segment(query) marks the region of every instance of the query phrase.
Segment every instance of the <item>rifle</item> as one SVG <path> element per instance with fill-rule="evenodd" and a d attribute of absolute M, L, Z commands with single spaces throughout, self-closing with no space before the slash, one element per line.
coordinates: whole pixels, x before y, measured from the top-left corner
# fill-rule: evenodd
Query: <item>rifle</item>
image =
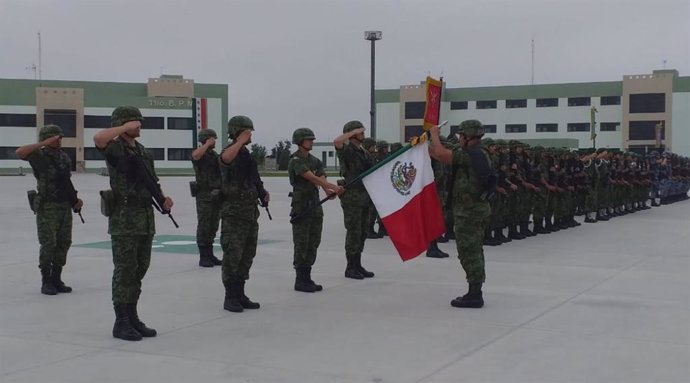
<path fill-rule="evenodd" d="M 306 217 L 309 212 L 314 208 L 322 205 L 326 202 L 335 196 L 331 194 L 323 198 L 316 204 L 310 204 L 308 205 L 298 213 L 291 217 L 290 222 L 292 224 L 297 223 Z M 362 179 L 365 176 L 369 174 L 369 172 L 363 172 L 352 180 L 344 185 L 341 186 L 346 189 Z"/>
<path fill-rule="evenodd" d="M 144 162 L 142 157 L 135 153 L 134 154 L 133 158 L 136 158 L 138 168 L 143 169 L 142 177 L 138 178 L 143 182 L 143 186 L 148 190 L 152 198 L 151 203 L 155 209 L 169 217 L 176 228 L 180 228 L 172 215 L 170 210 L 166 209 L 163 207 L 165 199 L 159 184 Z"/>
<path fill-rule="evenodd" d="M 270 221 L 271 219 L 272 221 L 272 217 L 270 211 L 269 212 L 268 202 L 264 202 L 264 200 L 260 198 L 259 199 L 259 205 L 265 209 L 268 215 Z"/>
<path fill-rule="evenodd" d="M 72 211 L 78 215 L 83 225 L 85 222 L 81 213 L 81 208 L 75 208 L 78 199 L 76 190 L 68 174 L 63 174 L 58 188 L 55 193 L 57 197 L 65 201 L 70 203 L 72 206 Z"/>

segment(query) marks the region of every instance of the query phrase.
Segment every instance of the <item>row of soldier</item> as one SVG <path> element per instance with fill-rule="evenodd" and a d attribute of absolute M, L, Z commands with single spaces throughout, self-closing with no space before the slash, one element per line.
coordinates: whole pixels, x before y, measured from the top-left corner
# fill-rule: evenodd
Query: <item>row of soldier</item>
<path fill-rule="evenodd" d="M 567 152 L 555 154 L 551 149 L 529 148 L 519 142 L 481 141 L 484 131 L 480 121 L 463 121 L 457 134 L 440 137 L 439 127 L 432 127 L 430 148 L 439 195 L 445 214 L 447 231 L 438 242 L 455 239 L 459 257 L 469 285 L 468 293 L 453 300 L 453 307 L 483 307 L 481 287 L 485 278 L 482 239 L 506 241 L 503 231 L 507 227 L 509 239 L 573 225 L 575 215 L 584 211 L 600 221 L 612 214 L 646 205 L 643 162 L 623 161 L 623 165 L 609 165 L 616 157 L 604 151 L 583 154 L 578 158 Z M 252 120 L 245 116 L 233 116 L 228 123 L 229 144 L 218 154 L 215 150 L 217 134 L 209 129 L 198 132 L 200 144 L 191 154 L 196 179 L 190 187 L 196 200 L 199 265 L 205 267 L 222 266 L 222 280 L 225 290 L 224 309 L 235 313 L 261 307 L 246 295 L 245 287 L 257 248 L 259 205 L 268 207 L 271 195 L 263 186 L 256 162 L 247 148 L 254 128 Z M 157 335 L 139 319 L 137 307 L 143 279 L 149 267 L 155 224 L 152 205 L 170 216 L 173 200 L 164 195 L 158 182 L 152 157 L 138 140 L 144 118 L 136 107 L 122 106 L 113 111 L 110 126 L 94 135 L 94 143 L 106 159 L 111 189 L 101 192 L 101 212 L 108 217 L 108 231 L 111 236 L 113 259 L 112 299 L 116 318 L 112 333 L 115 338 L 137 340 Z M 291 215 L 294 248 L 295 290 L 310 293 L 322 291 L 323 287 L 312 280 L 311 273 L 321 239 L 323 220 L 319 188 L 331 199 L 339 197 L 344 214 L 346 267 L 344 277 L 359 280 L 375 276 L 362 266 L 365 239 L 386 235 L 379 219 L 379 232 L 372 229 L 377 217 L 363 183 L 356 181 L 362 173 L 400 147 L 364 137 L 365 128 L 360 121 L 349 121 L 333 142 L 339 160 L 342 179 L 335 183 L 328 182 L 322 162 L 310 154 L 316 136 L 309 128 L 294 130 L 292 142 L 298 147 L 288 163 L 288 175 L 292 186 Z M 17 156 L 30 162 L 37 180 L 38 193 L 32 195 L 31 206 L 36 215 L 40 249 L 39 262 L 42 278 L 41 293 L 51 295 L 72 291 L 60 278 L 71 242 L 72 211 L 79 212 L 83 204 L 70 180 L 70 159 L 61 148 L 62 133 L 59 127 L 51 125 L 40 128 L 39 142 L 17 148 Z M 665 203 L 673 199 L 672 190 L 687 197 L 687 160 L 679 157 L 675 172 L 671 173 L 665 160 L 660 160 L 657 190 Z M 479 190 L 492 169 L 497 169 L 497 197 L 490 201 Z M 629 186 L 631 181 L 640 188 L 639 193 L 616 193 L 613 186 L 620 181 Z M 223 259 L 217 259 L 213 252 L 213 243 L 219 228 Z M 433 241 L 426 254 L 431 257 L 447 257 Z M 530 217 L 534 223 L 532 231 L 528 228 Z M 645 178 L 653 166 L 647 164 Z M 610 176 L 602 176 L 607 168 Z"/>

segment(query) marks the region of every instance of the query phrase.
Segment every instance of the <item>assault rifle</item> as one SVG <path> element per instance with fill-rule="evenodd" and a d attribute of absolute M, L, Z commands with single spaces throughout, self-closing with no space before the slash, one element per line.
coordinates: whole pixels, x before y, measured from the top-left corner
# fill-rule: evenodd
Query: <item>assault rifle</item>
<path fill-rule="evenodd" d="M 162 192 L 160 185 L 157 181 L 144 162 L 142 157 L 138 154 L 134 154 L 133 158 L 136 158 L 138 168 L 141 170 L 139 179 L 143 184 L 144 187 L 148 190 L 152 197 L 151 202 L 154 208 L 162 214 L 164 214 L 168 216 L 176 228 L 180 227 L 172 215 L 170 210 L 164 208 L 165 197 Z"/>
<path fill-rule="evenodd" d="M 77 192 L 70 178 L 69 174 L 62 174 L 60 180 L 61 178 L 58 188 L 55 193 L 55 196 L 71 204 L 73 212 L 78 215 L 82 223 L 86 223 L 81 213 L 81 208 L 76 208 L 74 207 L 78 201 Z"/>

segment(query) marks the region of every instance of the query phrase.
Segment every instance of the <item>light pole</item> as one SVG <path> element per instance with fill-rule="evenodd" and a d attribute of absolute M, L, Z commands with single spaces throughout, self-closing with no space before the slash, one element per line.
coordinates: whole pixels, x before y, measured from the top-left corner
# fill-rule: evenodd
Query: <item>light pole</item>
<path fill-rule="evenodd" d="M 370 115 L 370 126 L 371 132 L 370 136 L 373 138 L 376 138 L 376 116 L 375 93 L 375 41 L 382 39 L 382 31 L 364 31 L 365 39 L 371 41 L 371 76 Z"/>

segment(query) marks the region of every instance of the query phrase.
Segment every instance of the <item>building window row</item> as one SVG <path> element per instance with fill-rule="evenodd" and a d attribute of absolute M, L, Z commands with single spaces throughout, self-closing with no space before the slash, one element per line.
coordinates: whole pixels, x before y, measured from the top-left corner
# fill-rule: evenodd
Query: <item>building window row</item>
<path fill-rule="evenodd" d="M 420 119 L 424 117 L 425 102 L 415 101 L 405 103 L 405 119 Z M 536 98 L 536 107 L 540 108 L 545 107 L 559 107 L 559 98 Z M 527 99 L 505 99 L 505 109 L 523 108 L 527 108 Z M 567 99 L 568 101 L 568 106 L 591 106 L 591 97 L 571 97 Z M 478 100 L 476 103 L 476 109 L 497 109 L 497 100 Z M 602 96 L 600 99 L 600 105 L 620 105 L 620 96 Z M 450 110 L 468 110 L 468 101 L 450 101 Z M 658 103 L 658 101 L 653 101 L 653 103 Z"/>

